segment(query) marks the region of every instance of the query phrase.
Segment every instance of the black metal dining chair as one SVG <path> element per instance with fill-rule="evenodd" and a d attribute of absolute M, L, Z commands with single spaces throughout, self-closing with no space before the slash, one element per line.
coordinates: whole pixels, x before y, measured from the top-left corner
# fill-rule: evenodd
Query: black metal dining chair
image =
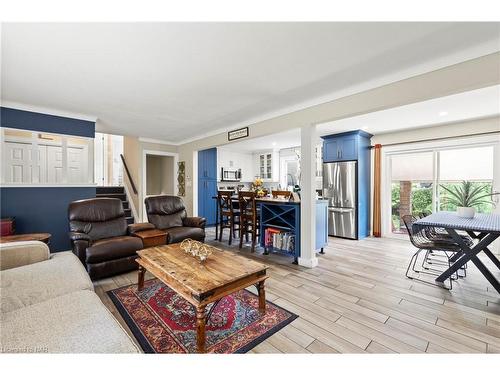
<path fill-rule="evenodd" d="M 408 232 L 411 243 L 418 249 L 412 257 L 408 265 L 406 273 L 406 278 L 417 280 L 428 284 L 435 285 L 435 283 L 430 282 L 414 277 L 410 275 L 410 269 L 417 274 L 426 274 L 434 276 L 438 276 L 444 270 L 440 270 L 422 267 L 421 269 L 417 269 L 417 261 L 419 256 L 424 251 L 424 262 L 428 259 L 431 253 L 435 254 L 440 253 L 445 256 L 446 261 L 442 263 L 446 266 L 451 267 L 452 260 L 451 262 L 452 255 L 459 253 L 462 249 L 455 243 L 448 240 L 440 240 L 438 237 L 433 239 L 426 227 L 420 228 L 415 228 L 413 225 L 419 218 L 411 215 L 404 215 L 402 219 Z M 452 277 L 450 277 L 450 288 L 444 288 L 451 290 L 453 286 L 453 280 L 459 279 L 458 272 Z"/>
<path fill-rule="evenodd" d="M 434 241 L 445 241 L 455 244 L 455 240 L 450 236 L 446 230 L 442 228 L 430 227 L 424 227 L 424 230 L 428 238 Z M 422 268 L 429 269 L 431 264 L 443 264 L 443 260 L 439 259 L 442 254 L 436 253 L 435 254 L 432 250 L 427 253 L 422 262 Z M 461 234 L 460 236 L 465 243 L 469 246 L 474 246 L 478 240 L 475 240 L 466 234 Z M 463 253 L 462 249 L 454 255 L 450 258 L 451 263 L 452 262 L 456 261 Z M 461 277 L 466 277 L 467 265 L 466 263 L 460 270 L 463 274 L 457 274 Z M 420 218 L 424 218 L 430 215 L 430 212 L 422 212 L 417 216 Z M 447 260 L 445 260 L 445 265 L 447 264 Z"/>

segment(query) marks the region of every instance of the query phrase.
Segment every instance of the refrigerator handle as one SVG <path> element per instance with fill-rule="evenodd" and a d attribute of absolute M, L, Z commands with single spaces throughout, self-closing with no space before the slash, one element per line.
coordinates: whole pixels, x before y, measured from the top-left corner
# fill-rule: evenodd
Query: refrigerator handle
<path fill-rule="evenodd" d="M 328 211 L 332 212 L 343 213 L 349 213 L 354 211 L 354 208 L 340 208 L 330 207 L 329 206 Z"/>

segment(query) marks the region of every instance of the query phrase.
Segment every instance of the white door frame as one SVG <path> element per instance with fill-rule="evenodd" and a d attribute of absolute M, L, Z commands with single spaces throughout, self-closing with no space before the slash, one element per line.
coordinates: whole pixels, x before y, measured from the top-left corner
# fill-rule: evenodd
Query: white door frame
<path fill-rule="evenodd" d="M 141 190 L 139 196 L 139 201 L 142 208 L 140 211 L 142 216 L 141 218 L 143 222 L 145 217 L 147 217 L 144 201 L 147 196 L 146 194 L 147 190 L 146 188 L 147 184 L 147 179 L 146 181 L 147 173 L 147 167 L 146 169 L 147 161 L 147 155 L 169 156 L 174 158 L 174 164 L 172 180 L 172 190 L 174 193 L 174 195 L 177 195 L 177 188 L 176 181 L 177 183 L 178 166 L 179 154 L 165 151 L 149 150 L 145 149 L 143 150 L 142 167 L 142 179 Z"/>

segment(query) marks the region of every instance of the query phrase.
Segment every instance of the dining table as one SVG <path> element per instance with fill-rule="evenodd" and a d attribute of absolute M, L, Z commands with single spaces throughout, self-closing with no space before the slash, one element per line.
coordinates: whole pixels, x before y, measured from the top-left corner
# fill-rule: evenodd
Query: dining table
<path fill-rule="evenodd" d="M 500 271 L 500 260 L 491 251 L 489 247 L 500 235 L 500 214 L 492 213 L 486 214 L 482 213 L 478 213 L 472 218 L 466 218 L 458 216 L 456 212 L 440 211 L 427 216 L 416 221 L 413 225 L 413 230 L 417 231 L 422 229 L 422 227 L 431 227 L 444 229 L 461 249 L 452 259 L 452 265 L 437 277 L 436 281 L 442 283 L 449 278 L 462 267 L 469 262 L 473 263 L 499 294 L 500 292 L 500 283 L 494 275 L 487 267 L 478 256 L 481 252 L 486 255 L 494 266 Z M 468 244 L 458 232 L 465 232 L 471 237 L 477 240 L 472 243 Z"/>

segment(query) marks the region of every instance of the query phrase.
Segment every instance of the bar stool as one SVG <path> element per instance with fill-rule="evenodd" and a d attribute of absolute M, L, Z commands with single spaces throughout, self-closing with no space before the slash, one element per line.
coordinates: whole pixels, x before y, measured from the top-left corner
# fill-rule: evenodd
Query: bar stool
<path fill-rule="evenodd" d="M 235 236 L 235 226 L 241 232 L 240 210 L 234 208 L 233 204 L 232 199 L 233 192 L 229 191 L 218 191 L 217 199 L 217 203 L 219 208 L 219 235 L 218 240 L 222 242 L 223 229 L 228 228 L 229 230 L 229 237 L 228 244 L 231 245 L 232 244 L 232 240 Z"/>
<path fill-rule="evenodd" d="M 239 247 L 241 250 L 243 243 L 243 235 L 248 242 L 248 235 L 251 234 L 252 242 L 251 252 L 254 252 L 255 250 L 256 241 L 259 236 L 259 228 L 260 222 L 258 212 L 256 205 L 256 194 L 253 192 L 242 192 L 242 191 L 238 193 L 238 197 L 240 210 L 240 242 Z"/>

